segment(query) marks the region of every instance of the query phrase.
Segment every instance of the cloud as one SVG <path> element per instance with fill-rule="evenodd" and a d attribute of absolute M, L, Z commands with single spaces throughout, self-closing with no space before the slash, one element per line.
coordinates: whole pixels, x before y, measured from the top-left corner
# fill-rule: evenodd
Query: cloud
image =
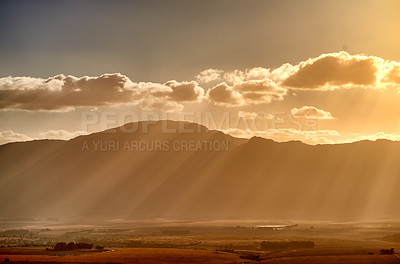
<path fill-rule="evenodd" d="M 212 68 L 202 71 L 196 78 L 199 82 L 203 83 L 207 83 L 215 81 L 222 80 L 230 84 L 236 84 L 244 82 L 250 80 L 264 80 L 269 78 L 271 74 L 269 69 L 261 67 L 257 67 L 253 68 L 250 68 L 243 71 L 239 70 L 224 72 L 223 70 L 213 69 Z"/>
<path fill-rule="evenodd" d="M 207 83 L 219 80 L 221 79 L 221 75 L 223 72 L 222 70 L 212 69 L 208 69 L 201 72 L 200 73 L 196 78 L 200 83 Z"/>
<path fill-rule="evenodd" d="M 246 138 L 250 138 L 256 136 L 268 139 L 271 139 L 278 142 L 285 142 L 289 141 L 298 140 L 304 143 L 312 145 L 322 144 L 326 144 L 351 143 L 366 140 L 372 141 L 381 140 L 400 141 L 400 135 L 391 133 L 380 132 L 370 135 L 360 135 L 343 140 L 341 135 L 338 131 L 334 130 L 301 130 L 290 128 L 268 129 L 260 131 L 257 130 L 247 129 L 230 128 L 222 131 L 235 137 Z"/>
<path fill-rule="evenodd" d="M 229 106 L 234 106 L 243 105 L 244 101 L 240 93 L 236 91 L 230 86 L 226 83 L 225 82 L 217 85 L 211 88 L 207 91 L 207 95 L 208 100 L 218 105 Z"/>
<path fill-rule="evenodd" d="M 310 119 L 334 119 L 331 114 L 331 113 L 317 108 L 313 106 L 304 106 L 300 108 L 295 108 L 291 109 L 291 113 L 294 117 Z"/>
<path fill-rule="evenodd" d="M 342 52 L 323 54 L 315 58 L 311 58 L 294 65 L 287 63 L 273 70 L 261 67 L 225 72 L 219 70 L 211 69 L 202 72 L 200 76 L 207 76 L 208 80 L 221 80 L 222 82 L 209 89 L 206 96 L 209 101 L 217 105 L 228 106 L 243 106 L 255 104 L 267 104 L 274 100 L 282 100 L 289 90 L 303 89 L 326 90 L 331 90 L 343 88 L 384 89 L 390 85 L 396 85 L 400 90 L 400 63 L 381 59 L 377 57 L 364 55 L 351 55 L 347 52 L 341 51 Z M 309 115 L 313 114 L 320 119 L 332 119 L 329 113 L 318 109 L 300 109 L 298 115 L 304 115 L 306 110 Z"/>
<path fill-rule="evenodd" d="M 283 100 L 283 96 L 287 94 L 287 90 L 279 87 L 271 80 L 250 80 L 234 85 L 233 89 L 239 92 L 242 96 L 247 104 L 254 104 L 269 103 L 273 100 Z"/>
<path fill-rule="evenodd" d="M 236 137 L 246 138 L 250 138 L 255 136 L 262 137 L 267 139 L 271 139 L 278 142 L 284 142 L 296 140 L 299 140 L 305 143 L 313 145 L 320 144 L 331 144 L 335 143 L 340 135 L 339 131 L 333 130 L 315 130 L 311 131 L 305 130 L 300 130 L 291 128 L 269 129 L 259 131 L 248 129 L 243 129 L 231 128 L 222 131 Z"/>
<path fill-rule="evenodd" d="M 27 77 L 6 77 L 0 78 L 0 109 L 39 110 L 56 111 L 73 109 L 76 107 L 93 107 L 124 104 L 136 104 L 143 105 L 146 109 L 161 110 L 181 110 L 183 107 L 182 102 L 198 102 L 202 100 L 205 91 L 195 81 L 187 82 L 169 81 L 163 84 L 147 82 L 134 83 L 127 76 L 117 73 L 114 74 L 106 74 L 96 77 L 79 77 L 59 75 L 46 79 Z"/>
<path fill-rule="evenodd" d="M 55 139 L 68 140 L 74 138 L 78 136 L 87 134 L 87 132 L 82 131 L 78 131 L 72 132 L 65 130 L 50 130 L 48 131 L 39 133 L 39 138 L 51 139 Z"/>
<path fill-rule="evenodd" d="M 173 79 L 164 83 L 144 82 L 134 82 L 126 76 L 119 73 L 105 74 L 95 77 L 85 76 L 81 77 L 67 76 L 61 74 L 46 79 L 29 77 L 14 77 L 10 76 L 0 78 L 0 110 L 5 109 L 36 111 L 69 111 L 79 107 L 90 107 L 113 106 L 124 104 L 138 105 L 144 110 L 180 111 L 189 103 L 209 102 L 226 107 L 236 107 L 260 104 L 266 104 L 284 99 L 289 90 L 294 91 L 298 89 L 321 90 L 331 90 L 343 88 L 382 89 L 393 87 L 400 89 L 400 63 L 366 55 L 351 55 L 343 51 L 341 52 L 324 54 L 293 65 L 287 63 L 275 69 L 259 67 L 225 72 L 217 69 L 210 69 L 203 71 L 197 76 L 197 80 L 179 82 Z M 202 83 L 214 82 L 206 93 L 197 81 Z"/>
<path fill-rule="evenodd" d="M 45 139 L 51 139 L 68 140 L 76 137 L 81 135 L 85 135 L 89 133 L 82 131 L 75 131 L 73 132 L 65 130 L 51 130 L 39 133 L 38 137 L 31 137 L 24 134 L 18 133 L 11 130 L 6 130 L 8 131 L 0 131 L 0 145 L 12 142 L 19 142 L 36 140 Z"/>
<path fill-rule="evenodd" d="M 400 84 L 400 63 L 394 62 L 388 62 L 390 63 L 386 63 L 382 68 L 383 68 L 381 75 L 381 82 L 384 83 Z"/>
<path fill-rule="evenodd" d="M 273 119 L 274 117 L 273 115 L 268 113 L 262 112 L 253 112 L 239 111 L 238 113 L 238 117 L 243 119 L 250 120 L 258 119 L 269 120 Z"/>
<path fill-rule="evenodd" d="M 143 110 L 159 110 L 167 112 L 178 111 L 184 110 L 183 109 L 183 105 L 178 103 L 156 98 L 149 98 L 142 100 L 142 101 L 140 105 Z"/>
<path fill-rule="evenodd" d="M 233 86 L 244 82 L 251 81 L 269 80 L 275 83 L 278 87 L 288 89 L 333 90 L 342 88 L 385 89 L 388 85 L 393 84 L 400 88 L 400 63 L 395 61 L 385 60 L 375 56 L 370 56 L 358 54 L 354 55 L 343 51 L 333 53 L 323 54 L 314 58 L 310 58 L 295 65 L 286 63 L 275 69 L 259 67 L 242 70 L 237 70 L 226 72 L 222 72 L 218 70 L 218 79 Z M 210 73 L 212 73 L 212 69 L 209 69 Z"/>
<path fill-rule="evenodd" d="M 329 90 L 344 88 L 384 89 L 391 84 L 395 84 L 399 89 L 400 79 L 400 63 L 393 61 L 387 60 L 377 57 L 357 54 L 352 56 L 346 52 L 343 51 L 335 53 L 323 54 L 318 57 L 309 59 L 294 66 L 286 64 L 273 71 L 270 77 L 284 87 L 295 89 L 306 89 Z"/>
<path fill-rule="evenodd" d="M 400 135 L 398 134 L 389 133 L 381 132 L 377 132 L 377 133 L 370 135 L 361 135 L 345 140 L 343 140 L 339 143 L 349 143 L 366 140 L 372 141 L 381 140 L 400 141 Z"/>
<path fill-rule="evenodd" d="M 296 66 L 296 72 L 283 81 L 282 85 L 289 87 L 303 89 L 336 89 L 342 86 L 351 85 L 357 85 L 364 86 L 373 85 L 377 79 L 377 66 L 373 57 L 371 57 L 360 55 L 351 55 L 345 52 L 341 52 L 337 53 L 325 54 L 315 58 L 313 58 L 301 63 Z"/>
<path fill-rule="evenodd" d="M 8 77 L 0 78 L 0 109 L 44 110 L 56 110 L 80 106 L 98 106 L 129 102 L 131 93 L 126 87 L 130 82 L 129 78 L 120 74 L 105 74 L 98 77 L 90 77 L 86 76 L 79 78 L 71 76 L 58 75 L 47 79 L 34 78 L 28 77 Z"/>
<path fill-rule="evenodd" d="M 0 131 L 0 145 L 5 144 L 11 142 L 16 142 L 29 141 L 34 139 L 30 137 L 23 134 L 17 133 L 11 130 L 7 130 L 5 131 Z"/>
<path fill-rule="evenodd" d="M 173 90 L 172 91 L 171 93 L 167 94 L 168 98 L 169 98 L 177 102 L 191 102 L 198 101 L 202 100 L 202 98 L 204 94 L 204 90 L 200 87 L 199 87 L 198 83 L 194 81 L 188 82 L 178 82 L 174 80 L 165 83 L 164 84 L 164 85 L 169 87 Z"/>
<path fill-rule="evenodd" d="M 235 70 L 230 72 L 226 72 L 223 76 L 225 81 L 229 83 L 236 84 L 251 80 L 266 80 L 270 79 L 271 74 L 269 69 L 261 67 L 257 67 L 253 68 L 247 69 L 243 71 L 239 70 Z"/>
<path fill-rule="evenodd" d="M 142 109 L 147 110 L 180 111 L 185 107 L 180 103 L 189 102 L 202 102 L 204 95 L 204 90 L 200 87 L 196 81 L 186 82 L 179 82 L 174 79 L 163 84 L 148 82 L 141 82 L 136 84 L 132 84 L 129 88 L 132 89 L 134 101 L 139 102 Z"/>
<path fill-rule="evenodd" d="M 215 103 L 213 104 L 228 106 L 239 106 L 257 104 L 264 104 L 269 103 L 273 100 L 282 100 L 285 94 L 286 96 L 287 90 L 279 87 L 271 80 L 251 80 L 236 84 L 231 86 L 224 82 L 217 85 L 209 89 L 207 93 L 207 97 L 209 101 Z"/>

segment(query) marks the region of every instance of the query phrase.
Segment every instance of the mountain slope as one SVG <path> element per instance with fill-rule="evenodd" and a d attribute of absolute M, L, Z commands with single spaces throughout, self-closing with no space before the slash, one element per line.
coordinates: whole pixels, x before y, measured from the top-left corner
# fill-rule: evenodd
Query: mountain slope
<path fill-rule="evenodd" d="M 362 219 L 400 217 L 395 208 L 400 197 L 397 190 L 399 185 L 400 165 L 397 161 L 397 154 L 400 150 L 400 143 L 385 141 L 370 142 L 365 141 L 348 144 L 311 146 L 298 142 L 279 143 L 269 140 L 255 137 L 249 140 L 235 138 L 218 131 L 211 131 L 201 125 L 168 121 L 153 123 L 147 122 L 131 123 L 119 128 L 76 138 L 69 141 L 38 141 L 0 145 L 0 200 L 4 202 L 0 208 L 0 217 L 38 217 L 47 216 L 106 219 L 115 217 L 134 218 L 148 218 L 159 217 L 181 219 L 206 219 L 211 218 L 246 219 Z M 223 149 L 221 143 L 229 147 Z"/>

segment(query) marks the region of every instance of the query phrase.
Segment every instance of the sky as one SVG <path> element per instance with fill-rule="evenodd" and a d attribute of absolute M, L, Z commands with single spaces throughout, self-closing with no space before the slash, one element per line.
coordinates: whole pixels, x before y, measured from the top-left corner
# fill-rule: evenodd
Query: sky
<path fill-rule="evenodd" d="M 58 138 L 65 139 L 119 125 L 129 121 L 165 118 L 192 121 L 241 137 L 261 136 L 279 141 L 300 140 L 309 144 L 339 143 L 367 139 L 374 140 L 380 138 L 400 141 L 399 103 L 400 73 L 400 1 L 377 1 L 234 1 L 191 1 L 4 1 L 0 3 L 0 144 L 42 138 Z"/>

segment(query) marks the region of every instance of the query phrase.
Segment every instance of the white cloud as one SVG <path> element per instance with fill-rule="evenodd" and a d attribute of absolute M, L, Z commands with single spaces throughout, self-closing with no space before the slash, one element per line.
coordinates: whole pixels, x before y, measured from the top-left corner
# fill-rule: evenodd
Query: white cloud
<path fill-rule="evenodd" d="M 211 88 L 207 91 L 207 95 L 208 100 L 218 105 L 229 106 L 239 106 L 244 104 L 244 101 L 241 94 L 233 89 L 233 88 L 226 83 L 225 82 L 217 85 Z"/>
<path fill-rule="evenodd" d="M 214 69 L 208 69 L 203 71 L 195 78 L 201 83 L 207 83 L 219 80 L 221 79 L 221 75 L 223 72 L 222 70 Z"/>
<path fill-rule="evenodd" d="M 395 61 L 385 60 L 375 56 L 369 56 L 360 54 L 352 55 L 346 52 L 339 52 L 323 54 L 317 57 L 311 58 L 294 65 L 286 63 L 276 69 L 272 69 L 260 67 L 251 68 L 243 70 L 235 70 L 223 73 L 218 70 L 218 77 L 212 80 L 218 79 L 231 85 L 236 85 L 247 81 L 266 80 L 274 81 L 280 88 L 299 89 L 331 90 L 343 88 L 352 88 L 385 89 L 389 84 L 396 85 L 399 89 L 400 81 L 400 63 Z M 210 69 L 209 75 L 212 73 L 212 69 Z"/>
<path fill-rule="evenodd" d="M 207 97 L 209 101 L 213 103 L 218 105 L 229 106 L 239 106 L 257 104 L 267 104 L 274 100 L 282 100 L 285 94 L 286 96 L 287 90 L 279 87 L 271 80 L 252 80 L 236 84 L 231 86 L 224 82 L 217 85 L 209 89 L 207 93 Z"/>
<path fill-rule="evenodd" d="M 359 135 L 355 137 L 340 141 L 340 143 L 348 143 L 360 141 L 365 140 L 374 141 L 383 139 L 384 140 L 396 141 L 400 141 L 400 135 L 398 134 L 389 133 L 381 132 L 377 132 L 377 133 L 370 135 Z"/>
<path fill-rule="evenodd" d="M 377 65 L 375 63 L 375 58 L 362 55 L 351 55 L 343 51 L 336 53 L 324 54 L 316 58 L 312 58 L 300 63 L 295 66 L 295 72 L 283 81 L 282 84 L 284 86 L 301 89 L 317 89 L 328 90 L 337 89 L 344 86 L 369 86 L 375 84 L 376 82 Z"/>
<path fill-rule="evenodd" d="M 151 98 L 151 97 L 142 100 L 140 105 L 143 110 L 149 110 L 147 111 L 155 110 L 159 110 L 167 112 L 179 111 L 183 110 L 183 105 L 178 103 L 165 100 L 156 98 Z"/>
<path fill-rule="evenodd" d="M 271 114 L 263 112 L 255 112 L 239 111 L 238 113 L 238 117 L 241 118 L 248 120 L 261 119 L 266 120 L 270 120 L 274 118 L 275 117 Z"/>
<path fill-rule="evenodd" d="M 29 141 L 34 139 L 30 137 L 23 134 L 17 133 L 11 130 L 7 130 L 5 131 L 0 131 L 0 145 L 5 144 L 10 142 L 14 142 Z"/>
<path fill-rule="evenodd" d="M 239 70 L 235 70 L 230 72 L 226 72 L 223 76 L 224 76 L 224 80 L 229 83 L 236 84 L 242 83 L 246 81 L 255 80 L 266 80 L 270 79 L 270 70 L 266 68 L 260 67 L 257 67 L 253 68 L 247 69 L 243 71 Z"/>
<path fill-rule="evenodd" d="M 12 142 L 19 142 L 36 140 L 47 139 L 51 139 L 68 140 L 76 137 L 81 135 L 85 135 L 89 133 L 82 131 L 73 131 L 73 132 L 65 130 L 50 130 L 42 132 L 39 133 L 38 137 L 33 137 L 20 133 L 15 132 L 11 130 L 6 130 L 8 131 L 0 131 L 0 145 Z"/>
<path fill-rule="evenodd" d="M 343 88 L 382 89 L 389 87 L 395 87 L 400 89 L 400 63 L 366 55 L 352 55 L 342 52 L 324 54 L 293 65 L 287 63 L 275 69 L 259 67 L 225 72 L 217 69 L 209 69 L 202 72 L 197 76 L 197 80 L 202 83 L 206 83 L 218 81 L 219 83 L 208 90 L 206 96 L 203 88 L 195 81 L 186 81 L 180 82 L 173 80 L 164 83 L 142 82 L 133 82 L 126 76 L 119 73 L 107 74 L 93 77 L 85 76 L 81 77 L 58 75 L 46 79 L 29 77 L 14 77 L 10 76 L 0 78 L 0 110 L 5 109 L 36 111 L 67 111 L 80 107 L 90 107 L 113 106 L 121 104 L 128 104 L 139 105 L 145 109 L 171 111 L 179 111 L 183 109 L 183 103 L 194 103 L 203 102 L 204 98 L 217 105 L 230 106 L 242 106 L 256 104 L 267 104 L 274 100 L 282 100 L 289 90 L 303 89 L 330 90 Z"/>
<path fill-rule="evenodd" d="M 188 82 L 178 82 L 174 80 L 172 80 L 167 82 L 163 84 L 169 87 L 172 89 L 172 93 L 167 94 L 168 98 L 172 99 L 173 101 L 180 102 L 198 102 L 202 100 L 203 99 L 204 91 L 198 84 L 198 83 L 194 81 Z"/>
<path fill-rule="evenodd" d="M 78 136 L 87 134 L 87 132 L 81 131 L 76 131 L 72 132 L 65 130 L 50 130 L 48 131 L 39 133 L 39 138 L 50 139 L 55 139 L 68 140 L 74 138 Z"/>
<path fill-rule="evenodd" d="M 353 56 L 346 52 L 340 51 L 342 52 L 323 54 L 315 58 L 311 58 L 294 66 L 287 64 L 273 71 L 271 78 L 278 82 L 284 87 L 295 89 L 306 89 L 329 90 L 344 88 L 379 89 L 385 89 L 389 84 L 400 85 L 400 63 L 394 61 L 384 60 L 378 57 L 357 54 Z"/>
<path fill-rule="evenodd" d="M 290 128 L 271 129 L 267 129 L 262 131 L 257 131 L 249 129 L 243 129 L 231 128 L 223 131 L 224 132 L 236 137 L 246 138 L 250 138 L 255 136 L 262 137 L 267 139 L 271 139 L 278 142 L 283 142 L 297 140 L 301 141 L 305 143 L 313 145 L 320 144 L 331 144 L 337 142 L 340 135 L 339 131 L 333 130 L 301 130 Z"/>
<path fill-rule="evenodd" d="M 79 77 L 59 75 L 46 79 L 27 77 L 6 77 L 0 78 L 0 109 L 37 110 L 58 111 L 74 109 L 76 107 L 93 107 L 124 104 L 136 104 L 143 105 L 148 108 L 151 107 L 155 110 L 180 110 L 184 107 L 180 102 L 201 102 L 205 91 L 195 81 L 187 82 L 178 82 L 174 80 L 162 84 L 156 83 L 134 83 L 127 76 L 117 73 L 113 74 L 106 74 L 96 77 Z M 154 109 L 160 106 L 160 109 Z M 148 102 L 154 100 L 154 102 Z"/>
<path fill-rule="evenodd" d="M 295 117 L 299 118 L 314 119 L 334 119 L 331 114 L 331 113 L 317 108 L 313 106 L 304 106 L 300 108 L 295 108 L 291 109 L 291 114 Z"/>

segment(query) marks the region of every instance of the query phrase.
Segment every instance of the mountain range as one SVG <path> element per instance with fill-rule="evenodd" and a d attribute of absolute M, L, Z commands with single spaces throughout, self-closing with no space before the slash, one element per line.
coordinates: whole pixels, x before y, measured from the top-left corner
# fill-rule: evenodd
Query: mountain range
<path fill-rule="evenodd" d="M 349 219 L 353 220 L 395 218 L 400 217 L 397 207 L 400 196 L 398 189 L 400 182 L 400 164 L 397 156 L 400 152 L 400 143 L 386 140 L 353 142 L 355 143 L 310 146 L 299 141 L 279 142 L 257 137 L 249 139 L 236 138 L 218 131 L 210 130 L 200 124 L 163 120 L 165 121 L 128 123 L 120 127 L 78 137 L 67 141 L 57 140 L 38 140 L 0 145 L 0 218 L 25 217 L 55 217 L 81 219 L 109 219 L 113 218 L 136 219 L 271 219 L 332 220 Z"/>

